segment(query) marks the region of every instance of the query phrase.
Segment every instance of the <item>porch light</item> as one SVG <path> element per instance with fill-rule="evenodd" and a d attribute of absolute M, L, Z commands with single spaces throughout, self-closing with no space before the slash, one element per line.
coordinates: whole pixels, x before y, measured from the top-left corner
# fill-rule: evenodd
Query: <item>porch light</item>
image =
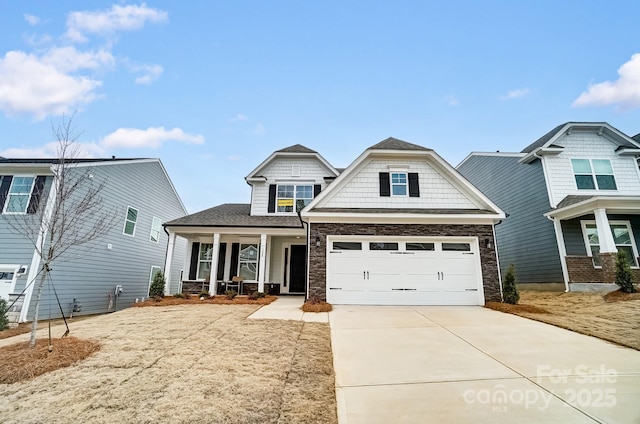
<path fill-rule="evenodd" d="M 315 242 L 316 247 L 320 247 L 321 243 L 321 239 L 320 236 L 317 236 Z"/>
<path fill-rule="evenodd" d="M 486 248 L 491 249 L 493 248 L 493 244 L 491 240 L 489 239 L 485 239 L 485 246 Z"/>

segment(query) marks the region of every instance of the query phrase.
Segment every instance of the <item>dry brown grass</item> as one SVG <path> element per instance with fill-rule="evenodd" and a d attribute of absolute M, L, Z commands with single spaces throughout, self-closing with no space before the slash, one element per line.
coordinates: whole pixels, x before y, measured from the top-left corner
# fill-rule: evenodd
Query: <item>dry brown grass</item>
<path fill-rule="evenodd" d="M 102 345 L 100 350 L 86 359 L 67 368 L 43 374 L 30 380 L 11 384 L 0 384 L 0 420 L 4 423 L 66 423 L 70 421 L 98 423 L 126 422 L 131 423 L 167 422 L 178 423 L 337 423 L 334 380 L 330 341 L 330 330 L 328 324 L 291 321 L 246 319 L 259 305 L 185 305 L 148 308 L 131 308 L 71 324 L 71 333 L 76 337 L 93 339 Z M 28 335 L 16 337 L 27 340 Z"/>
<path fill-rule="evenodd" d="M 11 384 L 16 382 L 30 379 L 50 371 L 64 368 L 84 359 L 101 348 L 95 341 L 79 339 L 74 336 L 51 340 L 51 351 L 49 351 L 49 343 L 48 339 L 37 340 L 34 348 L 30 348 L 28 342 L 18 343 L 0 348 L 0 356 L 2 360 L 0 364 L 0 384 Z"/>
<path fill-rule="evenodd" d="M 323 301 L 317 302 L 312 302 L 308 301 L 303 304 L 301 308 L 303 312 L 314 312 L 312 313 L 328 312 L 332 311 L 332 304 Z"/>
<path fill-rule="evenodd" d="M 546 310 L 546 314 L 528 312 L 517 308 L 507 312 L 543 322 L 584 334 L 596 337 L 625 346 L 640 350 L 640 296 L 615 293 L 608 294 L 589 292 L 577 293 L 526 291 L 522 290 L 520 294 L 520 304 L 532 306 Z"/>
<path fill-rule="evenodd" d="M 0 331 L 0 340 L 8 338 L 27 333 L 31 332 L 31 322 L 21 323 L 16 327 Z M 67 322 L 72 322 L 81 320 L 89 318 L 95 315 L 83 315 L 81 316 L 75 316 L 72 318 L 67 318 Z M 60 318 L 61 319 L 51 319 L 51 326 L 63 325 L 64 321 Z M 50 320 L 39 320 L 38 328 L 44 328 L 43 326 L 48 324 Z"/>
<path fill-rule="evenodd" d="M 150 298 L 142 302 L 134 303 L 134 307 L 161 306 L 188 305 L 204 304 L 227 305 L 267 305 L 276 300 L 278 298 L 274 296 L 268 296 L 256 299 L 250 299 L 246 296 L 237 296 L 233 299 L 229 299 L 223 295 L 216 296 L 200 300 L 200 298 L 196 295 L 195 295 L 184 298 L 179 298 L 171 296 L 167 296 L 160 299 Z"/>

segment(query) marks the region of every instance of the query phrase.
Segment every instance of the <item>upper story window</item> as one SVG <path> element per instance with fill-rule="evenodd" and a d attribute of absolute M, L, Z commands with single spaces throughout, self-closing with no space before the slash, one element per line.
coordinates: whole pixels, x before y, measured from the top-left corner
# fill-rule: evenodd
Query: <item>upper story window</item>
<path fill-rule="evenodd" d="M 313 185 L 278 185 L 277 188 L 276 212 L 297 212 L 306 206 L 313 198 Z"/>
<path fill-rule="evenodd" d="M 7 198 L 4 211 L 6 213 L 25 213 L 27 210 L 35 178 L 33 177 L 28 177 L 14 176 L 11 182 L 11 185 L 7 194 Z"/>
<path fill-rule="evenodd" d="M 128 206 L 125 221 L 123 233 L 127 235 L 134 236 L 138 213 L 137 209 Z"/>
<path fill-rule="evenodd" d="M 150 242 L 153 242 L 158 243 L 160 236 L 161 227 L 162 227 L 160 218 L 154 217 L 153 216 L 150 238 Z"/>
<path fill-rule="evenodd" d="M 577 187 L 580 190 L 617 190 L 615 178 L 610 160 L 606 159 L 572 159 L 571 161 Z"/>
<path fill-rule="evenodd" d="M 391 192 L 392 196 L 406 196 L 408 191 L 407 186 L 407 173 L 401 172 L 391 172 Z"/>
<path fill-rule="evenodd" d="M 379 192 L 381 197 L 388 197 L 392 196 L 405 197 L 408 195 L 410 197 L 420 197 L 419 178 L 418 173 L 414 173 L 401 171 L 393 171 L 389 172 L 379 172 Z"/>

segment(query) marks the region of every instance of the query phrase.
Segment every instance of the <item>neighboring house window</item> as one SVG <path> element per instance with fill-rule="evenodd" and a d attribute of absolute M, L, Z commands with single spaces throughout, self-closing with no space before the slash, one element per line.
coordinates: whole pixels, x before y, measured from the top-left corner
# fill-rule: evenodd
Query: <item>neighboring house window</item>
<path fill-rule="evenodd" d="M 149 293 L 150 287 L 155 277 L 158 272 L 162 272 L 162 268 L 157 266 L 151 266 L 151 269 L 149 281 L 149 286 L 147 292 L 148 293 Z"/>
<path fill-rule="evenodd" d="M 392 196 L 407 196 L 407 173 L 391 172 L 391 192 Z"/>
<path fill-rule="evenodd" d="M 160 218 L 154 217 L 153 217 L 150 237 L 150 241 L 153 242 L 158 243 L 160 236 L 161 227 L 162 227 Z"/>
<path fill-rule="evenodd" d="M 211 264 L 212 260 L 213 244 L 209 243 L 201 243 L 200 246 L 198 261 L 197 279 L 209 280 L 211 273 Z"/>
<path fill-rule="evenodd" d="M 629 221 L 611 221 L 609 224 L 617 250 L 624 252 L 628 264 L 633 267 L 637 267 L 637 255 L 638 255 Z M 592 258 L 594 266 L 599 267 L 601 266 L 599 255 L 600 247 L 596 224 L 594 221 L 582 221 L 583 232 L 588 253 Z"/>
<path fill-rule="evenodd" d="M 4 211 L 6 213 L 26 213 L 28 207 L 32 189 L 34 184 L 35 177 L 25 177 L 15 176 L 12 180 L 8 193 Z"/>
<path fill-rule="evenodd" d="M 124 230 L 124 234 L 134 236 L 135 230 L 138 214 L 138 210 L 128 206 L 125 221 Z"/>
<path fill-rule="evenodd" d="M 277 199 L 276 203 L 277 207 L 276 212 L 297 212 L 306 206 L 313 198 L 313 185 L 277 185 Z"/>
<path fill-rule="evenodd" d="M 238 263 L 239 269 L 239 275 L 245 280 L 257 280 L 258 258 L 258 244 L 240 244 L 239 259 Z"/>
<path fill-rule="evenodd" d="M 571 161 L 576 183 L 578 189 L 583 190 L 617 190 L 615 179 L 611 163 L 608 159 L 572 159 Z"/>

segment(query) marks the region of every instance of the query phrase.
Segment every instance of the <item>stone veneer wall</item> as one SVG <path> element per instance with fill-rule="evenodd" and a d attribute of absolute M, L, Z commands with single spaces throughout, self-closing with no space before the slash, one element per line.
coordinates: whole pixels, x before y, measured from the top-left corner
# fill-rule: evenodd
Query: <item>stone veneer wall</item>
<path fill-rule="evenodd" d="M 574 283 L 615 283 L 615 267 L 616 255 L 613 253 L 599 253 L 602 268 L 595 268 L 591 257 L 587 256 L 566 256 L 567 269 L 569 276 L 569 282 Z M 636 269 L 632 269 L 632 273 L 635 275 L 636 281 L 640 281 L 640 270 Z"/>
<path fill-rule="evenodd" d="M 498 265 L 495 248 L 489 249 L 485 246 L 485 239 L 489 239 L 495 247 L 495 242 L 491 225 L 479 225 L 463 224 L 459 225 L 439 224 L 347 224 L 325 223 L 311 223 L 309 242 L 310 247 L 309 258 L 309 296 L 317 296 L 326 301 L 326 235 L 383 236 L 399 236 L 442 237 L 446 236 L 459 237 L 477 237 L 479 241 L 480 256 L 484 291 L 486 301 L 501 301 L 501 295 Z M 316 247 L 316 241 L 319 237 L 320 245 Z"/>

